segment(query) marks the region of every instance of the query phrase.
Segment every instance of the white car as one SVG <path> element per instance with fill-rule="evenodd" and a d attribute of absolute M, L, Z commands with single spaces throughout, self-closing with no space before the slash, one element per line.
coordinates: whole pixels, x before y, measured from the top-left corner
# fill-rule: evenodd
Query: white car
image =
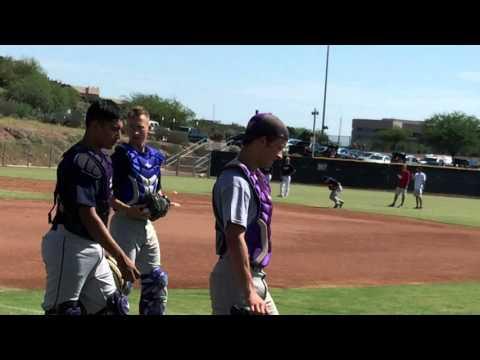
<path fill-rule="evenodd" d="M 361 155 L 359 155 L 357 159 L 360 160 L 364 160 L 368 159 L 371 155 L 374 155 L 374 153 L 370 152 L 362 152 Z"/>
<path fill-rule="evenodd" d="M 375 153 L 364 159 L 366 162 L 383 163 L 390 163 L 391 159 L 388 155 L 378 154 L 380 153 Z"/>
<path fill-rule="evenodd" d="M 405 160 L 407 165 L 420 165 L 420 162 L 415 156 L 411 155 L 406 155 L 406 156 Z"/>

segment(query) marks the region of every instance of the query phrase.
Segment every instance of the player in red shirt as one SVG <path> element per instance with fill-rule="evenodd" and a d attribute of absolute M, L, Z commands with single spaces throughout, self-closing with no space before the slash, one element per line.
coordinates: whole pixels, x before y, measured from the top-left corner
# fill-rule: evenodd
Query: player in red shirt
<path fill-rule="evenodd" d="M 408 186 L 411 179 L 411 173 L 407 170 L 407 165 L 403 164 L 401 169 L 401 173 L 397 174 L 398 179 L 398 183 L 395 192 L 393 203 L 388 206 L 393 207 L 394 207 L 397 199 L 400 194 L 402 195 L 401 202 L 401 204 L 397 207 L 402 207 L 404 203 L 405 199 L 405 194 L 406 196 Z"/>

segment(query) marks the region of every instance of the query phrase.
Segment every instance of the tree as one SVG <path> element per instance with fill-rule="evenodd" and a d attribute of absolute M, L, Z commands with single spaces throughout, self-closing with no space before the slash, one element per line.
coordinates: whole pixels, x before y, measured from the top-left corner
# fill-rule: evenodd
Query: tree
<path fill-rule="evenodd" d="M 287 130 L 289 131 L 289 137 L 292 138 L 297 138 L 299 136 L 299 132 L 298 131 L 295 127 L 291 127 L 287 126 Z"/>
<path fill-rule="evenodd" d="M 54 111 L 54 105 L 48 78 L 44 74 L 34 73 L 36 74 L 29 75 L 11 84 L 6 93 L 6 98 L 12 100 L 28 104 L 35 109 L 39 109 L 44 113 L 49 113 Z"/>
<path fill-rule="evenodd" d="M 25 77 L 33 75 L 46 75 L 44 71 L 36 60 L 32 58 L 32 59 L 15 60 L 10 57 L 0 57 L 0 87 L 8 88 L 12 84 L 17 81 Z"/>
<path fill-rule="evenodd" d="M 480 133 L 480 121 L 474 116 L 469 116 L 462 112 L 457 111 L 451 113 L 435 114 L 424 122 L 423 127 L 423 138 L 428 144 L 432 145 L 435 150 L 439 152 L 446 152 L 453 157 L 462 152 L 478 146 L 478 137 Z"/>
<path fill-rule="evenodd" d="M 165 123 L 160 125 L 169 127 L 185 125 L 188 122 L 194 119 L 195 113 L 175 99 L 164 99 L 156 95 L 148 95 L 139 93 L 135 93 L 131 95 L 126 104 L 124 104 L 124 108 L 130 108 L 134 106 L 143 106 L 150 114 L 151 119 L 157 121 L 164 119 Z M 172 122 L 174 118 L 176 122 Z"/>
<path fill-rule="evenodd" d="M 405 129 L 399 128 L 394 128 L 390 129 L 379 130 L 375 136 L 375 143 L 379 143 L 385 148 L 387 148 L 392 151 L 399 150 L 399 144 L 407 142 L 411 135 L 411 132 Z"/>
<path fill-rule="evenodd" d="M 301 129 L 301 132 L 297 135 L 300 140 L 310 142 L 312 137 L 313 132 L 309 130 L 305 129 Z"/>

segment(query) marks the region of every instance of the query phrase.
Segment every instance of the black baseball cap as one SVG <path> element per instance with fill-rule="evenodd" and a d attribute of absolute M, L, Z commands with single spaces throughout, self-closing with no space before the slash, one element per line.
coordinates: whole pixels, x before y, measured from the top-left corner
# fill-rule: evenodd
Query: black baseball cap
<path fill-rule="evenodd" d="M 288 141 L 289 135 L 288 130 L 284 123 L 277 117 L 270 113 L 258 113 L 249 120 L 243 139 L 244 144 L 249 142 L 257 138 L 264 136 L 271 138 L 282 138 Z"/>

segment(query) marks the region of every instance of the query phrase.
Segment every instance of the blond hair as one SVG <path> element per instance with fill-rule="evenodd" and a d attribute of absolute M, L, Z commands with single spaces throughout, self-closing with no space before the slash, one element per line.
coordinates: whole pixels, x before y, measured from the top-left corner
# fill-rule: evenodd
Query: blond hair
<path fill-rule="evenodd" d="M 127 118 L 130 119 L 137 118 L 141 116 L 141 115 L 145 115 L 148 118 L 150 118 L 150 114 L 149 113 L 144 107 L 140 106 L 134 106 L 128 113 Z"/>

